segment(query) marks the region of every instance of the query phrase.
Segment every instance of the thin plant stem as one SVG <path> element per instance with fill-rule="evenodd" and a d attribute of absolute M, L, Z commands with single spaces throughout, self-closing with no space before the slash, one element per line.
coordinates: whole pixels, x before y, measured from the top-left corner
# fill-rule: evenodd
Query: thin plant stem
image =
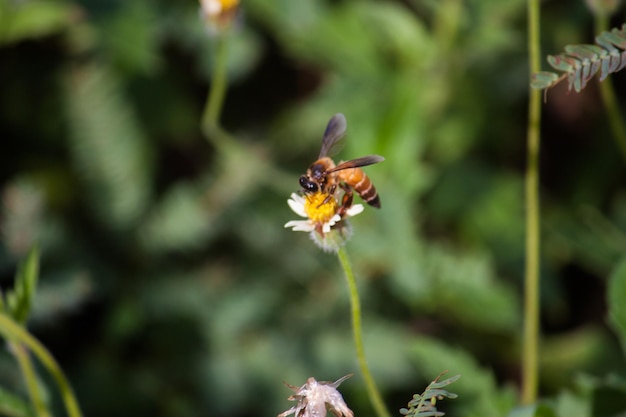
<path fill-rule="evenodd" d="M 40 417 L 49 417 L 51 415 L 44 402 L 38 386 L 37 376 L 35 371 L 28 351 L 22 343 L 11 342 L 9 345 L 9 349 L 15 357 L 20 367 L 23 376 L 26 383 L 26 387 L 37 416 Z"/>
<path fill-rule="evenodd" d="M 214 65 L 210 88 L 202 119 L 202 126 L 205 134 L 208 138 L 215 134 L 219 129 L 220 124 L 219 121 L 227 87 L 227 77 L 228 41 L 229 35 L 227 31 L 215 37 L 215 54 Z"/>
<path fill-rule="evenodd" d="M 31 350 L 53 377 L 60 391 L 63 402 L 67 411 L 68 416 L 73 417 L 81 417 L 81 412 L 79 406 L 72 389 L 63 372 L 55 360 L 45 347 L 25 329 L 5 314 L 0 314 L 0 333 L 8 339 L 17 343 L 22 344 Z"/>
<path fill-rule="evenodd" d="M 539 175 L 540 123 L 541 91 L 529 88 L 529 109 L 527 139 L 527 163 L 525 183 L 526 224 L 525 296 L 522 365 L 522 385 L 521 400 L 522 404 L 531 404 L 536 401 L 538 389 L 538 356 L 539 334 L 539 287 L 540 275 L 539 270 L 540 246 Z M 528 37 L 530 74 L 540 71 L 540 42 L 539 21 L 540 15 L 539 0 L 528 0 Z"/>
<path fill-rule="evenodd" d="M 375 383 L 368 366 L 365 355 L 362 337 L 361 316 L 361 309 L 357 285 L 347 253 L 344 245 L 338 249 L 337 254 L 345 274 L 349 289 L 351 308 L 353 333 L 359 365 L 365 382 L 368 395 L 378 417 L 391 417 L 385 406 L 379 391 Z"/>
<path fill-rule="evenodd" d="M 599 83 L 601 95 L 603 101 L 606 109 L 610 127 L 611 127 L 612 135 L 624 158 L 626 161 L 626 128 L 616 97 L 611 77 L 607 77 L 606 79 Z M 608 30 L 608 17 L 605 15 L 597 15 L 595 21 L 596 33 L 600 33 L 604 31 Z"/>

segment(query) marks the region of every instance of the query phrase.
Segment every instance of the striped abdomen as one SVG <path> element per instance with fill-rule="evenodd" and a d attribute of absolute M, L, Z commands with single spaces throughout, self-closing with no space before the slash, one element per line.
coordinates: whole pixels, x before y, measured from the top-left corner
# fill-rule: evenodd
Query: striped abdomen
<path fill-rule="evenodd" d="M 365 202 L 372 206 L 379 208 L 381 207 L 380 199 L 374 186 L 371 181 L 361 168 L 349 168 L 337 172 L 337 176 L 338 180 L 345 183 L 354 189 Z"/>

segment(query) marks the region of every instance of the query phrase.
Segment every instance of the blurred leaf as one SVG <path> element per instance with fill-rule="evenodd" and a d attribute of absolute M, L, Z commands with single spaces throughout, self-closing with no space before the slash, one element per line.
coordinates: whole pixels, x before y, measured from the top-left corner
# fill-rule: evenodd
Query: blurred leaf
<path fill-rule="evenodd" d="M 334 69 L 341 73 L 360 79 L 382 76 L 382 72 L 390 65 L 398 64 L 419 63 L 418 55 L 424 53 L 422 39 L 423 26 L 401 6 L 390 3 L 347 3 L 330 7 L 308 0 L 299 2 L 298 7 L 294 7 L 288 2 L 281 2 L 262 0 L 249 1 L 251 11 L 270 24 L 285 47 L 298 58 L 307 60 L 318 66 L 326 66 Z M 309 36 L 313 32 L 317 36 Z"/>
<path fill-rule="evenodd" d="M 203 191 L 196 188 L 200 188 L 189 184 L 179 184 L 170 190 L 154 205 L 145 222 L 139 229 L 139 234 L 142 244 L 150 253 L 159 253 L 163 251 L 175 250 L 182 251 L 201 247 L 207 240 L 207 234 L 212 228 L 213 219 L 209 216 L 206 208 L 203 204 Z"/>
<path fill-rule="evenodd" d="M 529 406 L 517 407 L 508 414 L 508 417 L 557 417 L 555 409 L 550 405 L 543 403 L 538 404 L 530 405 Z"/>
<path fill-rule="evenodd" d="M 36 415 L 34 411 L 28 403 L 22 399 L 0 387 L 0 414 L 11 417 L 35 417 Z"/>
<path fill-rule="evenodd" d="M 433 245 L 429 248 L 423 261 L 432 283 L 432 292 L 428 294 L 429 299 L 421 302 L 429 302 L 435 310 L 445 314 L 447 318 L 481 329 L 487 329 L 505 331 L 512 331 L 520 323 L 520 307 L 516 296 L 512 289 L 497 279 L 495 275 L 487 253 L 457 253 L 451 250 Z"/>
<path fill-rule="evenodd" d="M 0 44 L 7 44 L 22 41 L 27 39 L 36 38 L 47 36 L 64 29 L 75 22 L 80 16 L 80 12 L 76 5 L 60 0 L 55 1 L 35 0 L 24 1 L 4 0 L 0 0 Z"/>
<path fill-rule="evenodd" d="M 151 74 L 157 71 L 161 65 L 159 51 L 160 43 L 157 17 L 154 9 L 148 2 L 139 0 L 130 2 L 120 2 L 120 9 L 104 22 L 101 30 L 103 43 L 110 55 L 114 64 L 120 69 L 133 73 Z"/>
<path fill-rule="evenodd" d="M 545 336 L 541 343 L 540 368 L 542 372 L 542 385 L 547 389 L 557 390 L 563 386 L 567 386 L 575 369 L 589 369 L 603 357 L 611 363 L 611 358 L 617 358 L 613 351 L 617 350 L 604 329 L 589 326 L 574 329 L 568 332 Z"/>
<path fill-rule="evenodd" d="M 562 263 L 575 261 L 598 274 L 605 275 L 621 258 L 626 250 L 626 236 L 620 224 L 618 211 L 615 212 L 615 220 L 605 215 L 596 207 L 589 205 L 584 205 L 575 210 L 568 208 L 551 208 L 545 212 L 546 224 L 550 231 L 547 235 L 544 246 L 552 259 Z"/>
<path fill-rule="evenodd" d="M 609 315 L 610 321 L 621 342 L 622 348 L 626 353 L 626 260 L 622 260 L 615 268 L 609 278 L 608 287 Z"/>
<path fill-rule="evenodd" d="M 568 390 L 564 390 L 558 395 L 557 402 L 557 415 L 560 417 L 592 417 L 591 412 L 591 406 L 590 395 L 578 395 Z"/>
<path fill-rule="evenodd" d="M 26 323 L 30 313 L 37 288 L 37 284 L 39 272 L 39 251 L 36 245 L 30 251 L 27 256 L 18 269 L 13 290 L 6 293 L 6 298 L 7 306 L 9 314 L 14 320 L 22 324 Z"/>
<path fill-rule="evenodd" d="M 88 202 L 96 217 L 116 231 L 127 229 L 143 212 L 147 206 L 150 193 L 151 151 L 132 110 L 122 94 L 119 83 L 114 74 L 102 65 L 92 63 L 72 70 L 66 84 L 66 96 L 70 129 L 69 142 L 72 155 L 80 176 L 78 179 L 86 189 Z"/>

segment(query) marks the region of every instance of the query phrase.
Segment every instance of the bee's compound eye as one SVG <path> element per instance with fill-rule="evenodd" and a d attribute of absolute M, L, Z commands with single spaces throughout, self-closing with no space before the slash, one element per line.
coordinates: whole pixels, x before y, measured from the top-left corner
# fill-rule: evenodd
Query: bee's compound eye
<path fill-rule="evenodd" d="M 316 183 L 312 181 L 311 181 L 304 175 L 300 177 L 299 182 L 300 184 L 306 191 L 313 192 L 317 191 L 318 188 Z"/>

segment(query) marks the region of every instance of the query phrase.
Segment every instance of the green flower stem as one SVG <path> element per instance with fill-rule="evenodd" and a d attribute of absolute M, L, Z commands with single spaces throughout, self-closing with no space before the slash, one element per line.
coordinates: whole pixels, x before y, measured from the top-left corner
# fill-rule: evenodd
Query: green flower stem
<path fill-rule="evenodd" d="M 215 48 L 214 65 L 209 94 L 205 107 L 202 120 L 202 126 L 207 137 L 212 137 L 219 128 L 219 121 L 225 96 L 227 85 L 227 77 L 228 39 L 229 35 L 227 31 L 215 37 Z"/>
<path fill-rule="evenodd" d="M 29 353 L 23 344 L 14 342 L 9 342 L 9 349 L 17 359 L 25 381 L 28 393 L 35 410 L 37 417 L 50 417 L 51 415 L 46 406 L 39 390 L 37 378 Z"/>
<path fill-rule="evenodd" d="M 599 83 L 601 95 L 603 101 L 606 109 L 613 137 L 621 151 L 624 158 L 626 161 L 626 128 L 615 94 L 611 77 L 607 77 L 606 79 Z M 608 30 L 608 17 L 604 15 L 602 16 L 596 16 L 595 23 L 595 32 L 600 33 Z"/>
<path fill-rule="evenodd" d="M 344 270 L 349 289 L 351 306 L 353 333 L 359 365 L 364 378 L 369 397 L 376 412 L 379 417 L 391 417 L 387 410 L 369 369 L 365 356 L 362 337 L 361 316 L 361 311 L 358 290 L 350 262 L 344 245 L 338 249 L 337 255 Z"/>
<path fill-rule="evenodd" d="M 540 231 L 539 190 L 540 113 L 541 99 L 541 91 L 530 88 L 527 140 L 527 166 L 525 184 L 526 218 L 526 247 L 524 321 L 522 364 L 522 385 L 521 400 L 522 404 L 531 404 L 536 401 L 538 389 L 538 356 L 539 334 L 539 285 Z M 530 74 L 540 71 L 540 63 L 539 0 L 528 0 L 528 34 Z"/>
<path fill-rule="evenodd" d="M 56 361 L 42 344 L 21 326 L 5 314 L 0 314 L 0 332 L 5 338 L 18 344 L 22 344 L 31 350 L 44 366 L 50 373 L 56 382 L 61 393 L 62 399 L 66 407 L 67 413 L 70 417 L 81 417 L 81 412 L 71 387 L 65 376 Z"/>

